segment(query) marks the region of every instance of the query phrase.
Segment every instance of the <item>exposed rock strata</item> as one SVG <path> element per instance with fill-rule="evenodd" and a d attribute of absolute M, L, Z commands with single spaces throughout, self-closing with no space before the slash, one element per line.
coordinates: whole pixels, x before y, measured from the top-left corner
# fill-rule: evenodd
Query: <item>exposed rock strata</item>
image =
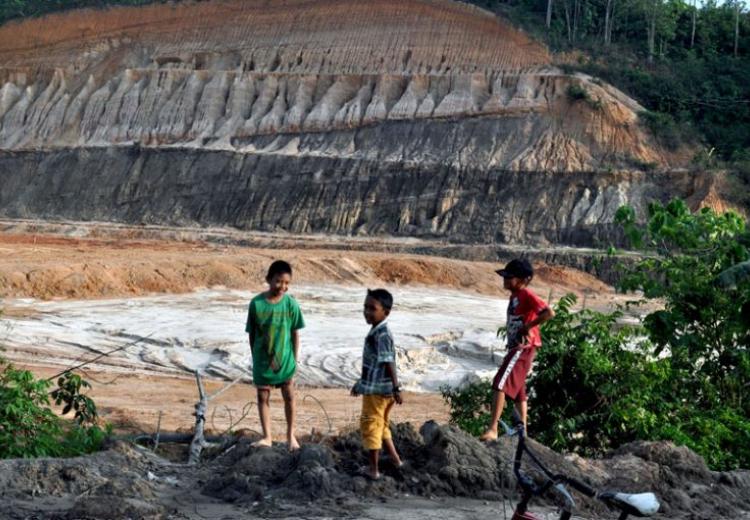
<path fill-rule="evenodd" d="M 0 216 L 55 217 L 143 222 L 232 225 L 248 229 L 282 229 L 295 232 L 359 233 L 435 236 L 464 241 L 592 243 L 608 226 L 618 204 L 693 193 L 692 180 L 682 179 L 678 186 L 660 184 L 667 177 L 638 173 L 644 165 L 666 171 L 681 164 L 687 152 L 665 150 L 638 125 L 639 105 L 614 89 L 584 76 L 569 76 L 551 66 L 547 51 L 487 12 L 448 0 L 379 1 L 369 2 L 284 0 L 276 3 L 228 1 L 67 13 L 0 27 Z"/>
<path fill-rule="evenodd" d="M 188 149 L 83 148 L 43 152 L 0 153 L 0 168 L 8 173 L 0 191 L 0 206 L 4 215 L 15 218 L 43 217 L 52 219 L 111 220 L 149 224 L 193 225 L 197 223 L 267 231 L 287 230 L 295 233 L 382 234 L 448 238 L 458 242 L 515 243 L 519 242 L 589 244 L 599 241 L 607 244 L 611 233 L 610 217 L 623 203 L 691 194 L 695 183 L 684 174 L 622 173 L 605 176 L 593 173 L 570 173 L 561 181 L 555 172 L 517 172 L 431 164 L 378 161 L 376 166 L 368 160 L 310 155 L 303 156 L 272 152 L 248 154 Z"/>

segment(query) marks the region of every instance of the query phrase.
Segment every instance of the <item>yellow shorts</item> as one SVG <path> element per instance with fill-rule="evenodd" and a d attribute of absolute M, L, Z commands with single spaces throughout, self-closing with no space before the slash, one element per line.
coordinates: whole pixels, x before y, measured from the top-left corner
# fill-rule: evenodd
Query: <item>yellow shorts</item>
<path fill-rule="evenodd" d="M 389 419 L 389 414 L 395 402 L 393 396 L 375 395 L 363 395 L 361 416 L 360 423 L 362 437 L 363 447 L 368 450 L 378 450 L 382 448 L 382 440 L 391 438 Z"/>

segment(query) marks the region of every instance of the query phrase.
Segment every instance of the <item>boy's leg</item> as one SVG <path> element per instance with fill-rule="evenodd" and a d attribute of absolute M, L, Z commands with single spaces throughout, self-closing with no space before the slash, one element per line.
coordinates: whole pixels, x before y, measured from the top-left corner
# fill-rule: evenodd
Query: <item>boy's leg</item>
<path fill-rule="evenodd" d="M 517 364 L 522 354 L 522 350 L 511 350 L 505 357 L 492 382 L 492 387 L 494 391 L 491 415 L 491 421 L 487 430 L 480 436 L 480 440 L 486 441 L 491 440 L 496 440 L 498 436 L 498 423 L 505 407 L 505 403 L 507 387 L 511 387 L 511 396 L 514 382 L 518 377 L 518 368 Z"/>
<path fill-rule="evenodd" d="M 262 439 L 252 444 L 255 446 L 272 446 L 272 436 L 270 418 L 270 387 L 257 387 L 257 397 L 259 416 L 263 435 Z"/>
<path fill-rule="evenodd" d="M 392 399 L 386 406 L 384 414 L 383 435 L 383 444 L 387 451 L 394 465 L 398 467 L 401 466 L 402 462 L 393 442 L 390 430 L 390 426 L 389 415 L 396 401 Z"/>
<path fill-rule="evenodd" d="M 380 450 L 372 449 L 368 451 L 369 474 L 372 479 L 380 479 L 379 466 L 379 456 Z"/>
<path fill-rule="evenodd" d="M 285 414 L 287 425 L 287 439 L 290 452 L 299 449 L 300 447 L 295 435 L 295 427 L 296 415 L 295 400 L 293 380 L 291 379 L 281 386 L 282 395 L 284 400 Z"/>
<path fill-rule="evenodd" d="M 492 440 L 496 440 L 498 436 L 498 424 L 505 405 L 505 393 L 501 391 L 495 390 L 493 398 L 491 416 L 491 421 L 488 429 L 480 436 L 480 440 L 485 441 Z"/>
<path fill-rule="evenodd" d="M 527 401 L 525 398 L 522 400 L 518 399 L 515 403 L 516 410 L 517 410 L 523 424 L 525 432 L 527 429 L 527 412 L 528 408 Z"/>
<path fill-rule="evenodd" d="M 372 479 L 377 479 L 380 477 L 378 460 L 380 451 L 382 447 L 383 413 L 381 408 L 384 404 L 379 396 L 375 395 L 364 395 L 362 401 L 362 412 L 360 420 L 363 447 L 368 451 L 368 462 L 369 466 L 368 473 Z"/>

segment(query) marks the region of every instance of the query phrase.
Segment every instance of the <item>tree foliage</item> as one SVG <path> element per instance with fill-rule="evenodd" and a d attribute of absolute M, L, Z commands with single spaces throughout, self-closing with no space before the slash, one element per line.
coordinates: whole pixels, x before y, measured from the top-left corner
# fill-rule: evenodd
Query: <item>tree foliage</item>
<path fill-rule="evenodd" d="M 472 0 L 471 2 L 506 16 L 554 49 L 579 58 L 569 61 L 567 66 L 605 79 L 639 101 L 647 110 L 643 117 L 645 125 L 657 135 L 668 148 L 685 141 L 702 142 L 707 151 L 736 168 L 742 168 L 741 157 L 750 156 L 750 15 L 747 5 L 736 0 L 699 2 L 688 0 L 554 0 L 552 26 L 545 27 L 547 0 Z M 739 38 L 735 41 L 735 21 Z M 653 28 L 653 44 L 648 34 Z"/>
<path fill-rule="evenodd" d="M 745 221 L 733 212 L 717 213 L 707 208 L 692 213 L 682 201 L 673 201 L 667 205 L 651 204 L 646 224 L 637 223 L 634 209 L 623 206 L 617 216 L 630 242 L 644 254 L 638 262 L 623 267 L 622 290 L 636 291 L 654 304 L 639 325 L 624 325 L 620 311 L 608 314 L 586 309 L 574 312 L 575 298 L 570 294 L 556 303 L 556 316 L 542 327 L 544 341 L 530 380 L 530 435 L 558 450 L 595 455 L 634 439 L 670 440 L 695 450 L 715 469 L 750 467 L 750 402 L 747 398 L 750 378 L 750 241 Z M 492 394 L 488 380 L 462 389 L 444 389 L 443 394 L 451 408 L 451 420 L 474 434 L 485 426 Z"/>
<path fill-rule="evenodd" d="M 39 16 L 53 12 L 70 9 L 91 7 L 102 8 L 114 5 L 143 5 L 152 3 L 156 3 L 156 0 L 3 0 L 0 4 L 0 24 L 13 19 Z"/>
<path fill-rule="evenodd" d="M 663 362 L 654 361 L 650 355 L 648 342 L 643 340 L 638 327 L 619 324 L 620 312 L 604 313 L 586 309 L 574 313 L 575 296 L 567 295 L 556 304 L 556 317 L 544 326 L 544 346 L 539 352 L 537 366 L 529 381 L 534 411 L 533 434 L 554 449 L 589 454 L 599 454 L 608 449 L 639 438 L 648 438 L 659 421 L 658 410 L 653 409 L 653 397 L 669 373 Z"/>
<path fill-rule="evenodd" d="M 98 450 L 111 431 L 110 425 L 100 426 L 94 401 L 80 392 L 89 386 L 79 375 L 67 374 L 58 380 L 58 388 L 50 393 L 51 382 L 44 379 L 37 379 L 30 371 L 17 368 L 0 357 L 0 458 L 59 456 L 73 456 Z M 72 424 L 56 415 L 51 408 L 50 395 L 57 405 L 63 405 L 63 414 L 75 409 L 75 417 Z"/>

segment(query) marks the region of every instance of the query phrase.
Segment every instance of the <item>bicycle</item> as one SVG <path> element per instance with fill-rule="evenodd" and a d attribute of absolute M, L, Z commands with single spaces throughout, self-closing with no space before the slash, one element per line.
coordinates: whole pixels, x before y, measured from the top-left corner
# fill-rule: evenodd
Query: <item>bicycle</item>
<path fill-rule="evenodd" d="M 559 520 L 569 520 L 575 507 L 575 501 L 566 488 L 566 484 L 585 495 L 602 501 L 609 507 L 621 511 L 618 520 L 626 520 L 628 516 L 641 517 L 647 517 L 656 513 L 660 505 L 654 493 L 650 492 L 635 494 L 629 494 L 611 491 L 600 492 L 573 477 L 561 474 L 555 474 L 548 470 L 526 444 L 526 439 L 524 427 L 518 416 L 514 413 L 515 424 L 514 428 L 508 427 L 501 419 L 500 423 L 508 436 L 519 436 L 513 463 L 513 472 L 522 491 L 522 497 L 515 509 L 511 520 L 541 520 L 528 511 L 528 504 L 534 496 L 539 496 L 554 488 L 563 499 Z M 537 468 L 543 473 L 546 480 L 542 485 L 537 485 L 532 478 L 521 471 L 521 462 L 525 452 Z"/>

